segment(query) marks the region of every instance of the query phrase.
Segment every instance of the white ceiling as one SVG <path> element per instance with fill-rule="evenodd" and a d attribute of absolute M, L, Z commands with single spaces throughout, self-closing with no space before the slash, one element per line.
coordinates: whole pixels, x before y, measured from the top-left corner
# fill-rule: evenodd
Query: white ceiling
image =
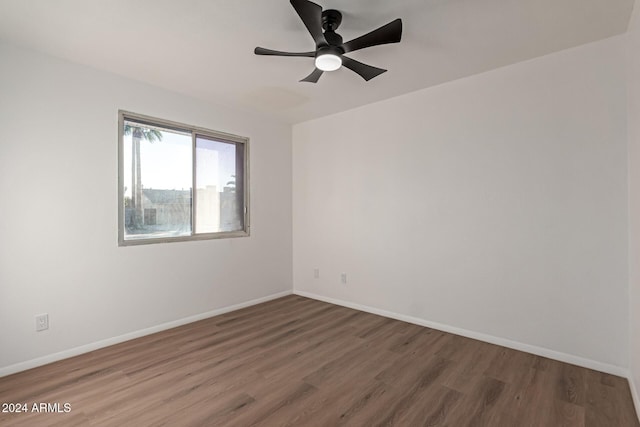
<path fill-rule="evenodd" d="M 317 84 L 297 82 L 313 70 L 313 58 L 254 56 L 253 49 L 257 46 L 288 51 L 307 51 L 315 49 L 311 37 L 287 0 L 26 0 L 0 0 L 0 39 L 56 56 L 217 103 L 232 104 L 241 108 L 261 111 L 292 124 L 330 114 L 625 32 L 634 0 L 317 0 L 321 7 L 339 9 L 344 15 L 338 32 L 346 41 L 402 17 L 404 28 L 402 43 L 374 47 L 350 54 L 352 58 L 390 71 L 368 82 L 346 69 L 324 74 Z"/>

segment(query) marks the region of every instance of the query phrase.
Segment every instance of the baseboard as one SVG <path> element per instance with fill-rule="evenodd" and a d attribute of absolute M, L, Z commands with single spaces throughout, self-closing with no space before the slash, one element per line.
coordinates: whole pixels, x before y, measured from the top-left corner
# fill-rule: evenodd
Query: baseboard
<path fill-rule="evenodd" d="M 12 374 L 89 352 L 133 339 L 159 332 L 201 320 L 279 298 L 292 294 L 292 291 L 287 291 L 281 292 L 230 306 L 224 307 L 151 327 L 135 331 L 118 336 L 102 340 L 26 361 L 0 368 L 0 377 L 6 376 Z"/>
<path fill-rule="evenodd" d="M 638 393 L 632 373 L 629 373 L 628 377 L 628 381 L 632 397 L 636 412 L 636 414 L 640 421 L 640 399 Z"/>
<path fill-rule="evenodd" d="M 585 358 L 511 340 L 464 329 L 419 318 L 396 313 L 351 302 L 327 297 L 304 291 L 294 289 L 293 293 L 297 295 L 330 303 L 386 317 L 395 319 L 470 338 L 537 355 L 567 363 L 603 372 L 622 377 L 629 378 L 629 371 L 625 368 L 600 362 Z"/>

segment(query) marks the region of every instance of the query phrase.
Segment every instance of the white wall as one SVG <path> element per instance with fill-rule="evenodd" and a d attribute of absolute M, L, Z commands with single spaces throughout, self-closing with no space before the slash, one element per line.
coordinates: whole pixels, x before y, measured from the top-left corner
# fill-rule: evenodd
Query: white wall
<path fill-rule="evenodd" d="M 0 248 L 0 375 L 73 353 L 75 347 L 91 348 L 92 344 L 142 330 L 281 292 L 291 292 L 291 127 L 250 114 L 219 107 L 123 78 L 0 43 Z M 126 110 L 249 137 L 251 141 L 251 237 L 245 238 L 125 247 L 117 246 L 117 109 Z M 45 312 L 50 316 L 50 330 L 36 334 L 34 315 Z"/>
<path fill-rule="evenodd" d="M 293 191 L 294 291 L 435 323 L 452 330 L 617 373 L 626 372 L 628 343 L 627 260 L 627 206 L 625 38 L 621 36 L 565 51 L 295 126 L 293 132 Z M 348 284 L 340 284 L 340 272 L 347 272 Z M 313 279 L 313 268 L 320 267 L 320 279 Z"/>
<path fill-rule="evenodd" d="M 629 299 L 630 321 L 630 358 L 631 384 L 637 411 L 640 415 L 640 400 L 638 394 L 640 387 L 640 8 L 636 2 L 628 33 L 628 110 L 629 151 L 628 155 L 629 167 Z"/>

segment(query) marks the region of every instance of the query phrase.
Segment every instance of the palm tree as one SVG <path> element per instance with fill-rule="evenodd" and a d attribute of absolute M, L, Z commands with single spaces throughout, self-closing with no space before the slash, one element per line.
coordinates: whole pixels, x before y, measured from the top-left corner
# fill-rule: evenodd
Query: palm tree
<path fill-rule="evenodd" d="M 143 218 L 142 193 L 141 167 L 140 154 L 140 144 L 143 139 L 150 142 L 162 141 L 162 133 L 157 130 L 129 124 L 124 125 L 124 135 L 132 135 L 132 183 L 131 206 L 133 210 L 133 220 L 132 228 L 137 229 L 142 228 Z"/>
<path fill-rule="evenodd" d="M 232 180 L 228 181 L 226 185 L 227 185 L 224 189 L 224 191 L 228 191 L 235 192 L 236 188 L 236 175 L 231 175 Z"/>

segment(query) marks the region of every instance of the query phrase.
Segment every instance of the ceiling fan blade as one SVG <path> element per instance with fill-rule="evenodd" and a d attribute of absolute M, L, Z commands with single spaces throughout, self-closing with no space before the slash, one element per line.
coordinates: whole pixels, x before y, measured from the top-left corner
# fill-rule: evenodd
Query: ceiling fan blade
<path fill-rule="evenodd" d="M 362 36 L 347 42 L 342 45 L 342 47 L 346 53 L 373 46 L 384 44 L 400 42 L 402 34 L 402 19 L 397 19 L 385 25 Z"/>
<path fill-rule="evenodd" d="M 387 71 L 387 70 L 371 66 L 352 59 L 344 56 L 342 56 L 342 64 L 347 68 L 357 73 L 364 79 L 368 81 L 381 74 Z"/>
<path fill-rule="evenodd" d="M 323 71 L 317 68 L 312 72 L 312 73 L 300 81 L 301 82 L 306 82 L 317 83 L 320 77 L 323 73 Z"/>
<path fill-rule="evenodd" d="M 308 0 L 290 0 L 290 2 L 298 14 L 314 40 L 317 46 L 321 45 L 326 43 L 322 27 L 322 7 Z"/>
<path fill-rule="evenodd" d="M 268 49 L 260 47 L 256 47 L 254 51 L 255 55 L 267 55 L 280 56 L 301 57 L 315 57 L 315 52 L 285 52 Z"/>

